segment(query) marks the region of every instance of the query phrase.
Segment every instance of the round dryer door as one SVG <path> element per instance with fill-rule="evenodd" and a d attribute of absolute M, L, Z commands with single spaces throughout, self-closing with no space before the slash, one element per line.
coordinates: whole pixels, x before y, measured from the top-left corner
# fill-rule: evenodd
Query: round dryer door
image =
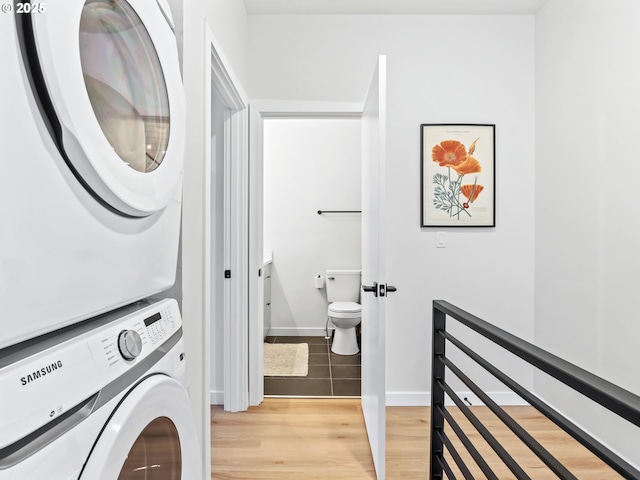
<path fill-rule="evenodd" d="M 124 399 L 116 409 L 98 438 L 79 479 L 92 479 L 104 478 L 124 480 L 150 479 L 157 480 L 188 480 L 202 478 L 200 449 L 197 441 L 195 423 L 191 414 L 189 399 L 183 387 L 174 380 L 163 375 L 155 375 L 146 379 L 135 387 Z"/>
<path fill-rule="evenodd" d="M 110 208 L 129 216 L 147 216 L 165 207 L 175 196 L 182 179 L 185 127 L 184 94 L 179 69 L 176 39 L 165 12 L 155 0 L 66 0 L 48 3 L 45 14 L 31 14 L 31 30 L 43 80 L 38 87 L 50 108 L 47 112 L 59 148 L 76 174 L 91 193 Z"/>

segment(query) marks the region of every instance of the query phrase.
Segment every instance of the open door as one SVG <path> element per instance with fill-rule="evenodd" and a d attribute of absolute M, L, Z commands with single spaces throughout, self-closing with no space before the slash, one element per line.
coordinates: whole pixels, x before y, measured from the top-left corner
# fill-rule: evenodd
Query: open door
<path fill-rule="evenodd" d="M 385 435 L 385 393 L 386 389 L 385 374 L 385 330 L 387 293 L 396 289 L 386 284 L 386 227 L 385 194 L 386 175 L 385 171 L 386 155 L 386 56 L 380 56 L 365 102 L 362 119 L 363 144 L 362 187 L 362 281 L 363 286 L 361 339 L 362 343 L 362 406 L 368 435 L 378 480 L 385 480 L 385 452 L 386 448 Z"/>

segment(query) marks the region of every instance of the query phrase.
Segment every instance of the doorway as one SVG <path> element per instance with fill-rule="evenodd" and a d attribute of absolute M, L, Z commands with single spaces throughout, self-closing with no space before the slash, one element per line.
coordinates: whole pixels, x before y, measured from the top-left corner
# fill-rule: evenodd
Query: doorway
<path fill-rule="evenodd" d="M 248 309 L 246 300 L 248 295 L 248 220 L 245 212 L 248 201 L 248 136 L 249 107 L 248 100 L 214 37 L 209 25 L 205 22 L 203 44 L 195 41 L 186 70 L 200 91 L 190 90 L 185 93 L 194 103 L 187 122 L 191 141 L 187 141 L 185 153 L 184 186 L 182 221 L 182 315 L 185 320 L 185 349 L 190 352 L 187 364 L 187 375 L 189 379 L 189 392 L 198 427 L 198 433 L 203 450 L 203 471 L 206 476 L 210 474 L 210 404 L 212 399 L 222 402 L 227 411 L 247 410 L 248 404 L 248 374 L 244 358 L 246 354 Z M 211 261 L 212 243 L 212 174 L 211 109 L 213 104 L 211 96 L 215 90 L 224 104 L 224 161 L 230 184 L 229 226 L 228 231 L 231 249 L 224 253 L 233 277 L 223 283 L 229 294 L 225 296 L 224 319 L 212 314 L 212 278 L 225 272 L 215 272 Z M 224 352 L 211 349 L 211 330 L 213 322 L 224 323 Z M 224 367 L 224 385 L 211 385 L 212 359 Z"/>
<path fill-rule="evenodd" d="M 264 296 L 264 321 L 265 341 L 276 346 L 266 345 L 267 357 L 272 350 L 294 344 L 304 344 L 308 354 L 306 375 L 290 376 L 285 373 L 265 372 L 264 395 L 307 396 L 360 396 L 360 354 L 340 355 L 331 352 L 333 325 L 327 321 L 327 299 L 325 286 L 326 269 L 347 269 L 360 270 L 361 256 L 361 169 L 362 142 L 361 121 L 359 117 L 306 116 L 301 118 L 280 116 L 263 121 L 263 241 L 268 263 L 263 266 Z"/>
<path fill-rule="evenodd" d="M 225 160 L 225 123 L 225 114 L 226 108 L 221 97 L 212 85 L 210 115 L 211 122 L 210 143 L 210 184 L 211 188 L 210 201 L 211 222 L 210 229 L 210 288 L 211 316 L 210 342 L 212 352 L 219 352 L 224 351 L 224 322 L 214 319 L 224 319 L 229 291 L 224 281 L 224 277 L 220 273 L 227 269 L 228 263 L 226 251 L 229 247 L 228 207 L 230 190 L 229 185 L 229 170 Z M 211 367 L 211 403 L 218 404 L 224 404 L 223 390 L 224 386 L 224 362 L 218 361 L 213 361 Z"/>
<path fill-rule="evenodd" d="M 249 190 L 251 194 L 249 201 L 249 230 L 260 234 L 249 236 L 249 272 L 258 272 L 249 276 L 249 303 L 249 346 L 248 351 L 249 369 L 249 405 L 259 405 L 264 397 L 264 342 L 266 333 L 264 328 L 265 312 L 265 278 L 262 274 L 265 268 L 265 251 L 263 238 L 264 226 L 263 218 L 264 210 L 264 153 L 265 123 L 271 120 L 302 119 L 355 119 L 359 120 L 362 114 L 362 103 L 328 102 L 266 101 L 252 101 L 250 115 Z M 324 208 L 314 203 L 308 216 L 312 219 L 318 217 L 317 210 Z M 313 283 L 314 277 L 319 274 L 314 266 L 309 282 Z M 324 322 L 321 329 L 316 329 L 313 335 L 324 334 Z M 278 262 L 278 251 L 273 253 L 273 264 Z M 319 292 L 315 290 L 316 302 L 320 301 Z M 308 157 L 309 147 L 301 157 Z M 301 330 L 297 334 L 308 334 L 309 330 L 305 331 Z M 284 335 L 286 331 L 278 331 Z"/>
<path fill-rule="evenodd" d="M 377 476 L 381 480 L 385 479 L 385 365 L 386 269 L 386 204 L 385 200 L 386 128 L 386 56 L 379 56 L 364 104 L 354 104 L 315 102 L 289 102 L 259 101 L 253 102 L 250 111 L 249 200 L 249 229 L 252 233 L 249 237 L 249 343 L 248 347 L 249 405 L 259 405 L 264 399 L 264 280 L 262 274 L 264 265 L 263 222 L 263 140 L 265 119 L 272 117 L 344 117 L 355 116 L 362 119 L 363 172 L 362 177 L 363 219 L 362 291 L 367 292 L 368 298 L 362 302 L 362 319 L 366 327 L 362 334 L 363 356 L 361 403 Z"/>
<path fill-rule="evenodd" d="M 245 209 L 248 202 L 248 99 L 222 56 L 213 35 L 207 27 L 206 34 L 206 51 L 204 127 L 209 134 L 204 150 L 205 166 L 200 182 L 204 185 L 203 196 L 204 210 L 201 217 L 203 246 L 202 263 L 202 310 L 205 321 L 205 364 L 204 368 L 210 403 L 223 403 L 226 411 L 243 411 L 248 407 L 248 374 L 244 357 L 247 346 L 247 290 L 248 224 Z"/>

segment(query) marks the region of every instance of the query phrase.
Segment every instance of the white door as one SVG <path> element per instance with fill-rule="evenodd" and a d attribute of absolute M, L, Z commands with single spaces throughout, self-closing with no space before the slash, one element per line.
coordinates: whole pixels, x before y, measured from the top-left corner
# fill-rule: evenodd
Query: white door
<path fill-rule="evenodd" d="M 386 56 L 380 56 L 365 102 L 362 120 L 363 144 L 362 187 L 362 279 L 363 288 L 362 299 L 362 404 L 366 426 L 378 480 L 385 478 L 385 320 L 387 290 L 395 288 L 386 286 L 386 222 L 385 199 L 386 125 Z"/>

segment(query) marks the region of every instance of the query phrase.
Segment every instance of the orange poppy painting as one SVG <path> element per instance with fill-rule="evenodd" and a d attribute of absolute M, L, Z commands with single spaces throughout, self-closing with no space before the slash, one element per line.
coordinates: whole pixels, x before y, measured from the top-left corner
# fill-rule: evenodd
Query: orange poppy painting
<path fill-rule="evenodd" d="M 495 125 L 473 124 L 422 124 L 421 129 L 421 226 L 495 226 Z"/>

